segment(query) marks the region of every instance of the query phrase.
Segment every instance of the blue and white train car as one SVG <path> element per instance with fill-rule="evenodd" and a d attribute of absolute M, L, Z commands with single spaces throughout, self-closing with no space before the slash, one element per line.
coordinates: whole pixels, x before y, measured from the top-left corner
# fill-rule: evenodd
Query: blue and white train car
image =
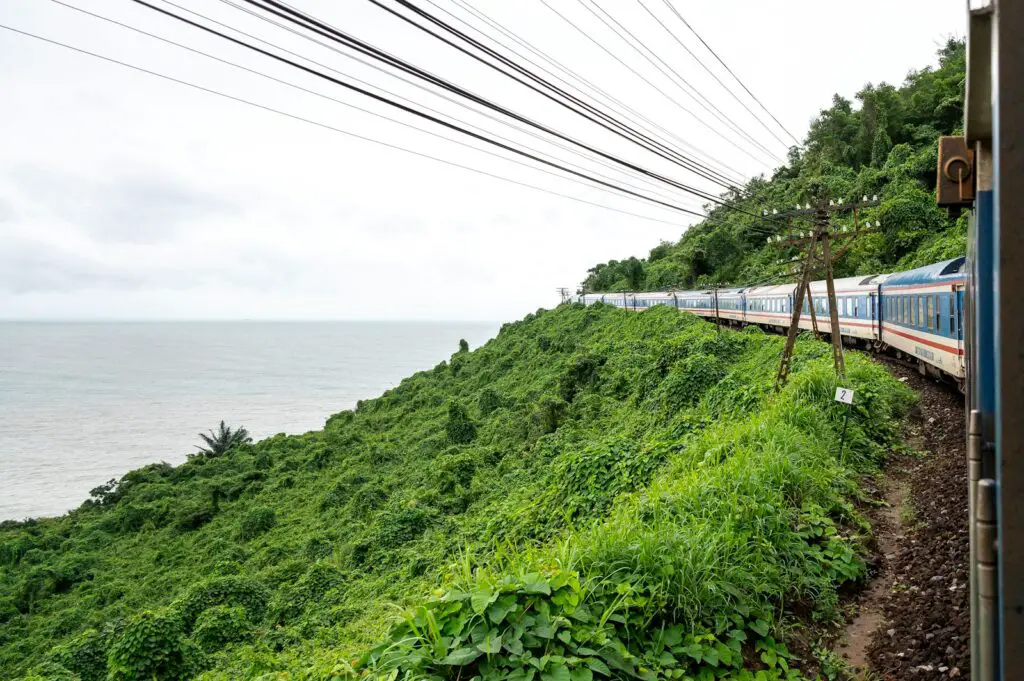
<path fill-rule="evenodd" d="M 834 282 L 841 337 L 861 339 L 866 342 L 878 341 L 879 323 L 878 311 L 879 283 L 888 275 L 873 275 L 836 279 Z M 819 332 L 832 334 L 832 329 L 828 300 L 827 285 L 825 281 L 816 281 L 811 283 L 810 289 Z M 813 326 L 808 302 L 805 298 L 803 313 L 800 319 L 800 328 L 811 330 Z"/>
<path fill-rule="evenodd" d="M 788 327 L 791 322 L 793 298 L 796 286 L 791 283 L 782 285 L 751 287 L 744 291 L 746 302 L 745 322 L 780 327 Z"/>
<path fill-rule="evenodd" d="M 744 322 L 745 306 L 745 297 L 741 288 L 733 288 L 729 289 L 719 289 L 717 292 L 717 300 L 718 314 L 720 319 L 732 321 L 740 323 Z"/>
<path fill-rule="evenodd" d="M 883 343 L 916 359 L 921 367 L 932 366 L 959 379 L 965 378 L 963 318 L 963 300 L 966 277 L 964 269 L 965 258 L 961 257 L 889 276 L 880 286 L 882 297 L 882 314 L 881 339 Z"/>
<path fill-rule="evenodd" d="M 682 311 L 690 312 L 699 316 L 712 318 L 715 316 L 716 302 L 716 292 L 712 290 L 692 290 L 690 291 L 679 291 L 675 293 L 678 303 L 678 308 Z"/>

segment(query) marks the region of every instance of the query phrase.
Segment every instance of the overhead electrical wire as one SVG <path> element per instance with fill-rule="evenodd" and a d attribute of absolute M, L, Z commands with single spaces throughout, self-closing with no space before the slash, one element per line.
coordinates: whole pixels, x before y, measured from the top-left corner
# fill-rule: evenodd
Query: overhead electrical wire
<path fill-rule="evenodd" d="M 567 76 L 583 85 L 617 107 L 640 120 L 661 133 L 663 142 L 669 138 L 693 153 L 709 156 L 706 152 L 693 145 L 613 95 L 583 76 L 546 54 L 524 39 L 464 0 L 452 0 L 460 7 Z M 707 165 L 716 166 L 721 171 L 728 171 L 740 179 L 733 179 L 738 185 L 748 181 L 742 173 L 718 160 L 705 159 L 701 161 Z M 582 89 L 569 83 L 545 68 L 531 61 L 534 65 L 582 93 Z M 659 136 L 648 129 L 646 131 L 653 136 Z M 433 0 L 426 1 L 437 7 Z"/>
<path fill-rule="evenodd" d="M 294 114 L 148 69 L 26 31 L 0 23 L 0 28 L 56 46 L 60 47 L 116 65 L 242 104 L 354 138 L 499 180 L 552 195 L 638 218 L 661 223 L 684 227 L 688 225 L 627 211 L 516 180 L 456 162 L 355 133 L 324 123 Z"/>
<path fill-rule="evenodd" d="M 408 123 L 329 96 L 230 61 L 138 28 L 117 20 L 94 13 L 59 0 L 50 0 L 54 3 L 174 46 L 289 87 L 327 100 L 370 115 L 490 156 L 593 188 L 593 186 L 573 177 L 565 177 L 553 172 L 472 145 Z M 611 182 L 620 182 L 624 186 L 640 191 L 651 191 L 625 182 L 618 178 L 606 176 L 584 167 L 561 159 L 557 160 Z M 547 153 L 524 145 L 526 149 L 539 154 Z M 647 200 L 630 196 L 625 198 L 635 201 Z M 496 135 L 500 139 L 515 144 L 515 141 Z M 655 194 L 670 201 L 676 199 L 660 194 Z M 427 107 L 423 107 L 442 115 L 447 115 Z M 604 188 L 598 188 L 602 191 L 612 191 Z M 363 83 L 375 88 L 370 83 Z M 389 93 L 402 99 L 400 96 Z M 354 78 L 358 82 L 364 82 Z"/>
<path fill-rule="evenodd" d="M 403 104 L 393 99 L 380 95 L 341 79 L 333 77 L 264 49 L 151 4 L 145 0 L 132 0 L 137 4 L 147 7 L 164 15 L 220 37 L 233 43 L 259 53 L 308 73 L 375 100 L 491 145 L 555 168 L 598 184 L 612 188 L 623 193 L 640 197 L 684 213 L 702 217 L 702 214 L 671 203 L 648 197 L 588 175 L 474 132 L 466 128 Z"/>
<path fill-rule="evenodd" d="M 570 136 L 559 132 L 481 97 L 349 35 L 274 0 L 245 0 L 248 4 L 260 7 L 292 22 L 387 62 L 405 71 L 416 75 L 536 128 L 641 173 L 716 204 L 724 206 L 732 206 L 728 201 L 707 192 L 682 183 L 590 146 Z M 340 85 L 424 118 L 437 122 L 453 129 L 457 127 L 415 110 L 316 71 L 221 33 L 154 6 L 144 0 L 132 0 L 137 3 L 253 50 Z M 465 132 L 477 138 L 481 137 L 471 133 Z"/>
<path fill-rule="evenodd" d="M 699 58 L 649 7 L 641 0 L 636 1 L 664 30 L 686 52 L 727 92 L 777 141 L 784 146 L 790 146 L 785 142 L 750 108 L 748 104 L 721 80 L 718 75 Z"/>
<path fill-rule="evenodd" d="M 737 75 L 733 72 L 710 46 L 690 24 L 674 6 L 669 0 L 661 0 L 697 38 L 704 46 L 747 93 L 773 120 L 783 131 L 793 139 L 797 146 L 800 144 L 799 140 L 784 126 L 750 90 Z"/>
<path fill-rule="evenodd" d="M 675 78 L 675 84 L 724 125 L 748 141 L 761 151 L 777 161 L 782 162 L 780 157 L 746 131 L 713 103 L 688 81 L 674 68 L 652 51 L 631 31 L 594 0 L 589 0 L 591 4 L 614 24 L 614 28 L 586 4 L 586 0 L 579 0 L 580 4 L 601 21 L 633 49 L 671 81 Z"/>
<path fill-rule="evenodd" d="M 750 151 L 711 126 L 683 104 L 665 92 L 642 74 L 624 61 L 592 36 L 578 26 L 545 0 L 540 0 L 541 3 L 591 42 L 597 46 L 621 65 L 639 78 L 664 98 L 686 113 L 696 121 L 721 138 L 736 149 L 756 162 L 763 164 L 764 160 L 753 155 Z"/>
<path fill-rule="evenodd" d="M 425 85 L 396 72 L 390 71 L 359 56 L 342 51 L 335 46 L 320 41 L 293 28 L 227 0 L 220 1 L 339 54 L 427 93 L 447 101 L 523 134 L 588 160 L 659 189 L 644 189 L 666 198 L 659 191 L 664 185 L 642 175 L 631 174 L 619 166 L 607 160 L 573 148 L 558 141 L 549 139 L 535 132 L 489 112 L 471 108 L 461 101 L 440 91 L 432 90 Z M 410 99 L 396 94 L 340 71 L 323 63 L 289 50 L 189 9 L 168 0 L 163 0 L 165 3 L 269 46 L 317 65 L 371 87 L 378 89 L 404 101 L 415 103 Z M 484 130 L 479 126 L 474 125 L 425 105 L 419 104 L 426 110 L 450 117 L 478 130 Z M 623 182 L 627 186 L 638 189 L 636 186 Z M 531 148 L 524 145 L 524 148 L 543 153 Z M 509 140 L 491 132 L 500 139 Z"/>
<path fill-rule="evenodd" d="M 117 20 L 94 13 L 59 0 L 50 0 L 54 3 L 191 52 L 292 88 L 417 131 L 490 156 L 593 188 L 593 185 L 572 177 L 565 177 L 551 171 L 484 149 L 472 145 L 411 124 L 329 96 L 230 61 L 138 28 Z M 557 160 L 611 182 L 617 182 L 632 189 L 651 192 L 652 190 L 633 185 L 620 179 L 601 174 L 577 164 L 556 157 Z M 465 122 L 459 121 L 463 124 L 494 135 L 498 138 L 513 144 L 517 142 Z M 674 198 L 655 191 L 654 195 L 672 202 Z M 526 149 L 539 154 L 549 153 L 523 145 Z M 359 79 L 352 77 L 356 81 L 371 87 L 378 87 Z M 423 107 L 440 115 L 449 115 L 427 107 Z M 639 202 L 643 199 L 631 197 L 620 197 Z M 413 101 L 392 93 L 388 93 L 398 98 Z M 596 187 L 602 191 L 611 192 L 608 188 Z"/>
<path fill-rule="evenodd" d="M 542 136 L 484 111 L 473 109 L 441 92 L 435 91 L 400 74 L 385 69 L 358 56 L 341 51 L 336 47 L 320 41 L 293 28 L 228 0 L 220 0 L 226 4 L 328 49 L 431 94 L 456 104 L 467 108 L 477 114 L 498 122 L 515 130 L 562 149 L 585 157 L 589 160 L 623 172 L 622 168 L 602 158 L 597 158 L 569 148 L 565 145 Z M 338 70 L 310 58 L 282 48 L 238 29 L 176 4 L 170 0 L 164 0 L 165 3 L 262 43 L 270 45 L 285 52 L 337 73 Z M 660 186 L 649 178 L 641 175 L 635 175 L 636 179 L 649 184 Z M 738 182 L 722 175 L 732 182 Z"/>
<path fill-rule="evenodd" d="M 614 161 L 634 170 L 705 199 L 711 203 L 755 217 L 759 216 L 724 199 L 646 169 L 585 144 L 571 137 L 522 116 L 513 111 L 489 101 L 397 57 L 364 42 L 334 27 L 276 0 L 244 0 L 247 4 L 258 7 L 301 26 L 372 56 L 448 89 L 479 103 L 484 104 L 520 121 Z M 132 0 L 138 4 L 149 5 L 143 0 Z"/>
<path fill-rule="evenodd" d="M 586 102 L 541 78 L 524 67 L 426 11 L 405 0 L 395 0 L 402 6 L 525 76 L 558 96 L 543 91 L 460 46 L 385 5 L 379 0 L 368 0 L 373 4 L 434 37 L 552 101 L 623 138 L 635 143 L 653 153 L 674 162 L 692 172 L 727 189 L 740 191 L 722 176 L 666 147 L 651 148 L 658 143 Z M 580 112 L 579 106 L 583 107 L 587 112 Z M 594 114 L 602 119 L 596 121 Z M 567 99 L 568 103 L 557 97 Z"/>

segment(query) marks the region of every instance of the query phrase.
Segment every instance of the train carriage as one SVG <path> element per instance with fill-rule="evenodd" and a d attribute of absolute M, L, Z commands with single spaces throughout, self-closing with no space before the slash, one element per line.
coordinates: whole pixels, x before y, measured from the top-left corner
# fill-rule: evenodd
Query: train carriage
<path fill-rule="evenodd" d="M 740 323 L 744 322 L 745 304 L 745 298 L 743 294 L 743 289 L 737 288 L 730 289 L 719 289 L 717 292 L 717 301 L 718 315 L 720 319 L 732 321 Z"/>
<path fill-rule="evenodd" d="M 888 275 L 873 275 L 871 276 L 848 277 L 834 280 L 840 335 L 846 338 L 860 339 L 866 343 L 877 341 L 879 336 L 878 302 L 880 281 L 884 280 Z M 814 306 L 818 329 L 822 333 L 832 333 L 831 320 L 826 281 L 815 281 L 810 284 L 811 300 Z M 800 320 L 800 328 L 809 330 L 813 328 L 813 323 L 810 313 L 809 303 L 805 298 L 803 310 Z"/>
<path fill-rule="evenodd" d="M 692 290 L 690 291 L 678 291 L 674 294 L 678 302 L 678 308 L 682 311 L 686 311 L 700 316 L 713 318 L 715 316 L 716 304 L 716 292 L 712 290 Z"/>
<path fill-rule="evenodd" d="M 966 279 L 964 268 L 965 258 L 961 257 L 889 276 L 881 285 L 882 307 L 881 339 L 883 343 L 917 360 L 923 373 L 929 365 L 935 371 L 946 373 L 961 380 L 965 377 L 963 321 L 963 298 Z"/>
<path fill-rule="evenodd" d="M 788 328 L 792 314 L 793 294 L 795 290 L 795 284 L 753 287 L 744 291 L 746 301 L 745 322 L 781 328 Z"/>

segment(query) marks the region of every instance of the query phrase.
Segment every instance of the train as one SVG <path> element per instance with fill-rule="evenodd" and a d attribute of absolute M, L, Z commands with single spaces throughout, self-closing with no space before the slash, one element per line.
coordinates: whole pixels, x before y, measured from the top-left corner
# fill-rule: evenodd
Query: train
<path fill-rule="evenodd" d="M 902 272 L 842 278 L 834 281 L 840 335 L 844 344 L 878 352 L 889 352 L 916 365 L 920 373 L 954 381 L 963 392 L 966 382 L 965 343 L 965 290 L 968 285 L 965 256 Z M 598 293 L 576 295 L 571 301 L 588 305 L 601 303 L 632 311 L 642 311 L 658 305 L 664 305 L 734 326 L 756 325 L 768 331 L 786 332 L 792 320 L 796 283 L 778 285 L 679 291 Z M 810 301 L 805 297 L 798 324 L 800 328 L 830 337 L 833 332 L 825 281 L 815 281 L 810 284 Z"/>

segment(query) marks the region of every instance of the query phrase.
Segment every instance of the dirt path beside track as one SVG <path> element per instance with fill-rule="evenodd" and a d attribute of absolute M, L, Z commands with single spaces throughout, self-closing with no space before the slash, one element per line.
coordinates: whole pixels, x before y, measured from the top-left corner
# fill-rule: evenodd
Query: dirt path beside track
<path fill-rule="evenodd" d="M 885 680 L 970 678 L 969 646 L 968 516 L 963 398 L 955 390 L 893 362 L 886 362 L 892 372 L 920 394 L 920 401 L 903 424 L 906 443 L 924 455 L 900 454 L 888 464 L 884 494 L 889 506 L 874 519 L 878 555 L 877 575 L 860 599 L 859 614 L 847 628 L 842 654 L 867 673 L 864 678 Z"/>

